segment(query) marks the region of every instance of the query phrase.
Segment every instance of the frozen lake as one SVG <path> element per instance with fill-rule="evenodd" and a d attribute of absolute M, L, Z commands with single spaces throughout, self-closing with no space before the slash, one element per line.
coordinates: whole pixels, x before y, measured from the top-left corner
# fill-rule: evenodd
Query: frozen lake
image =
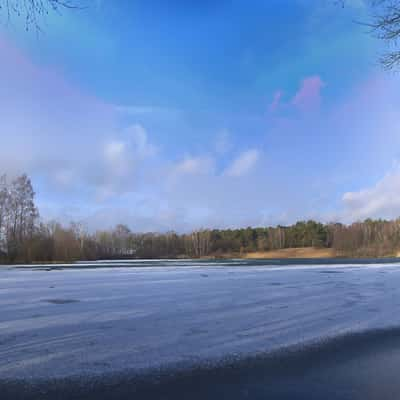
<path fill-rule="evenodd" d="M 190 261 L 165 261 L 118 263 L 84 263 L 72 266 L 0 267 L 0 381 L 26 380 L 31 382 L 52 379 L 101 376 L 127 373 L 140 374 L 150 370 L 183 369 L 198 365 L 209 366 L 267 354 L 292 346 L 304 347 L 338 337 L 377 330 L 389 330 L 400 328 L 400 264 L 393 262 L 382 264 L 333 263 L 302 265 L 290 260 L 290 265 L 268 261 L 233 261 L 220 262 Z"/>

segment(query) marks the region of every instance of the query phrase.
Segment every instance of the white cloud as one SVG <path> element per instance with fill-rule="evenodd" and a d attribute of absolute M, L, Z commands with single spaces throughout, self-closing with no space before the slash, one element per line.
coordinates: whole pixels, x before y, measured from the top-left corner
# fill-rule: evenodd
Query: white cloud
<path fill-rule="evenodd" d="M 236 177 L 240 177 L 245 175 L 252 170 L 259 159 L 260 154 L 258 150 L 252 149 L 247 151 L 246 151 L 239 155 L 226 170 L 224 174 L 228 176 Z"/>
<path fill-rule="evenodd" d="M 133 160 L 127 150 L 127 144 L 121 141 L 117 140 L 113 140 L 105 144 L 104 150 L 105 166 L 103 173 L 107 185 L 118 186 L 119 180 L 130 174 L 130 169 L 133 168 Z M 99 191 L 104 192 L 104 187 L 101 187 Z M 105 191 L 110 193 L 113 191 L 108 189 Z"/>
<path fill-rule="evenodd" d="M 373 186 L 356 192 L 348 192 L 344 194 L 342 199 L 345 207 L 344 218 L 349 222 L 356 220 L 362 220 L 368 218 L 396 218 L 400 216 L 400 168 L 396 167 Z"/>
<path fill-rule="evenodd" d="M 114 140 L 109 142 L 105 145 L 104 151 L 105 157 L 105 158 L 109 161 L 113 163 L 115 162 L 119 162 L 125 151 L 125 143 L 124 143 L 120 141 Z"/>
<path fill-rule="evenodd" d="M 149 142 L 147 131 L 139 124 L 135 124 L 126 128 L 120 132 L 114 132 L 115 135 L 118 135 L 119 139 L 112 139 L 105 144 L 104 149 L 104 155 L 107 161 L 112 164 L 121 164 L 122 160 L 132 159 L 139 160 L 154 156 L 157 152 L 157 148 Z"/>
<path fill-rule="evenodd" d="M 211 173 L 214 169 L 214 160 L 210 157 L 204 156 L 194 157 L 186 156 L 182 161 L 178 162 L 174 168 L 173 173 L 175 175 L 188 175 L 207 174 Z"/>
<path fill-rule="evenodd" d="M 157 152 L 157 148 L 153 144 L 149 143 L 147 131 L 139 124 L 134 124 L 126 129 L 124 132 L 125 135 L 131 136 L 133 143 L 135 155 L 140 158 L 153 157 Z"/>
<path fill-rule="evenodd" d="M 144 127 L 138 124 L 134 124 L 126 128 L 120 132 L 113 132 L 119 139 L 112 139 L 106 142 L 103 149 L 104 159 L 104 164 L 102 167 L 99 159 L 99 175 L 97 191 L 97 199 L 104 200 L 115 195 L 131 191 L 135 185 L 133 184 L 139 173 L 139 169 L 144 169 L 144 164 L 148 158 L 152 158 L 157 152 L 157 148 L 149 142 L 147 132 Z"/>

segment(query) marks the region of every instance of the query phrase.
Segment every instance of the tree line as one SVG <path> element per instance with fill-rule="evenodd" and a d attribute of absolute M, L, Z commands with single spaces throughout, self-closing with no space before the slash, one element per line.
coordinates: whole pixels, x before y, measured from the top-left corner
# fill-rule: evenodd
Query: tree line
<path fill-rule="evenodd" d="M 133 232 L 127 226 L 120 224 L 111 230 L 99 230 L 91 233 L 83 223 L 72 222 L 67 227 L 55 221 L 45 222 L 40 219 L 38 210 L 35 204 L 35 193 L 28 175 L 22 175 L 10 181 L 4 176 L 0 177 L 0 261 L 4 263 L 23 262 L 45 262 L 129 258 L 165 258 L 236 257 L 251 252 L 261 252 L 298 247 L 332 248 L 338 256 L 365 257 L 394 256 L 400 249 L 400 218 L 395 220 L 374 220 L 370 219 L 348 225 L 337 223 L 325 224 L 311 220 L 298 222 L 289 226 L 283 226 L 234 229 L 204 229 L 182 234 L 176 232 L 154 233 L 156 232 L 141 233 Z"/>

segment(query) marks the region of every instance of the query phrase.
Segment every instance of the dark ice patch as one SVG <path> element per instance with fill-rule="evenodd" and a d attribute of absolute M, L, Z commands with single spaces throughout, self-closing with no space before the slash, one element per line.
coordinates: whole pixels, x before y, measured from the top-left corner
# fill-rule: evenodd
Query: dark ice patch
<path fill-rule="evenodd" d="M 344 273 L 344 271 L 332 270 L 325 270 L 321 271 L 318 271 L 318 273 L 325 274 L 340 274 Z"/>
<path fill-rule="evenodd" d="M 47 302 L 48 303 L 60 305 L 61 304 L 65 304 L 76 303 L 80 301 L 76 299 L 45 299 L 41 301 L 43 302 Z"/>

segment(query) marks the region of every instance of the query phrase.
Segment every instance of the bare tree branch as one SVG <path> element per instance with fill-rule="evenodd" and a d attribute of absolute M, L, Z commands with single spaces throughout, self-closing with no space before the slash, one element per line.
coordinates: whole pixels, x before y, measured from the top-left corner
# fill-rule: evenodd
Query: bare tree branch
<path fill-rule="evenodd" d="M 394 49 L 389 51 L 381 57 L 380 61 L 385 69 L 390 70 L 397 68 L 400 64 L 400 50 L 398 50 L 398 41 L 400 37 L 400 1 L 396 0 L 382 0 L 376 5 L 377 9 L 372 17 L 372 21 L 369 25 L 372 29 L 374 35 L 378 38 L 386 42 L 388 46 Z"/>
<path fill-rule="evenodd" d="M 390 49 L 380 58 L 380 62 L 383 67 L 388 70 L 392 70 L 400 66 L 400 50 L 398 50 L 398 42 L 400 38 L 400 0 L 369 0 L 370 12 L 370 21 L 366 22 L 357 22 L 363 25 L 369 27 L 372 34 L 379 39 L 387 43 L 387 44 Z M 336 3 L 344 7 L 347 0 L 337 0 Z"/>
<path fill-rule="evenodd" d="M 32 28 L 37 31 L 41 31 L 41 23 L 44 17 L 51 12 L 55 12 L 59 13 L 63 9 L 77 9 L 84 8 L 80 5 L 78 0 L 0 0 L 0 17 L 5 15 L 8 23 L 10 22 L 13 16 L 21 18 L 25 21 L 25 28 L 28 30 Z"/>

